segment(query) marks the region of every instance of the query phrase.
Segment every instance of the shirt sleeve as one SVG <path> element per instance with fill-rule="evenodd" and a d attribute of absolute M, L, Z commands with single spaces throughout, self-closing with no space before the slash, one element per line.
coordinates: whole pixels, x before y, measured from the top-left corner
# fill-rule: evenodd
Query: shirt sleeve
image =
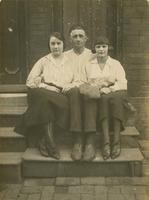
<path fill-rule="evenodd" d="M 121 64 L 119 63 L 121 62 L 117 62 L 115 65 L 115 73 L 116 77 L 115 81 L 116 80 L 114 85 L 112 86 L 109 87 L 114 91 L 123 90 L 127 90 L 127 84 L 126 75 L 124 70 Z"/>
<path fill-rule="evenodd" d="M 36 62 L 29 74 L 27 79 L 26 84 L 28 87 L 33 88 L 39 87 L 40 84 L 42 79 L 43 63 L 43 59 L 40 59 L 40 60 Z"/>

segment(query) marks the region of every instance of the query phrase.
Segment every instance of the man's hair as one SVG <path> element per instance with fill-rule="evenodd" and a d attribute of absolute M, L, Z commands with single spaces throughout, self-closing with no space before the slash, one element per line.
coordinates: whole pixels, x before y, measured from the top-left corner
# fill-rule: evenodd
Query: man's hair
<path fill-rule="evenodd" d="M 51 37 L 55 37 L 60 40 L 63 41 L 64 44 L 64 36 L 59 32 L 52 32 L 50 35 L 49 40 L 50 42 Z"/>
<path fill-rule="evenodd" d="M 85 33 L 86 35 L 86 32 L 84 26 L 80 24 L 76 24 L 72 26 L 69 31 L 69 33 L 70 35 L 72 31 L 78 29 L 79 30 L 83 30 Z"/>

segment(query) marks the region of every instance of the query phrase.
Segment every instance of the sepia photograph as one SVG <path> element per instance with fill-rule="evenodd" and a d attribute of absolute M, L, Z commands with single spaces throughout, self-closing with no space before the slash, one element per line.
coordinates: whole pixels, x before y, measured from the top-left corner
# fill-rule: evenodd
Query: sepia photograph
<path fill-rule="evenodd" d="M 149 200 L 149 195 L 149 0 L 0 0 L 0 200 Z"/>

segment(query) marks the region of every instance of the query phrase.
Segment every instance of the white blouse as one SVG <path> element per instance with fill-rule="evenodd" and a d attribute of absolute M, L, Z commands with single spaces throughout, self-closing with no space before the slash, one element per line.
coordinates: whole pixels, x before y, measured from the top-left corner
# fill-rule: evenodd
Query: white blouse
<path fill-rule="evenodd" d="M 73 73 L 70 67 L 71 63 L 69 59 L 64 55 L 63 59 L 62 59 L 61 63 L 57 64 L 51 54 L 48 54 L 37 61 L 33 67 L 27 79 L 26 84 L 27 86 L 32 88 L 36 87 L 40 87 L 40 83 L 42 82 L 53 83 L 61 87 L 68 85 L 73 81 Z M 37 79 L 42 80 L 37 83 Z"/>
<path fill-rule="evenodd" d="M 113 91 L 122 90 L 127 90 L 127 82 L 125 72 L 122 66 L 119 61 L 118 61 L 114 59 L 109 56 L 104 66 L 103 70 L 100 68 L 98 63 L 97 58 L 95 58 L 89 62 L 88 63 L 86 66 L 86 71 L 87 79 L 88 81 L 92 79 L 96 79 L 110 78 L 115 81 L 113 86 L 111 86 L 113 90 Z"/>

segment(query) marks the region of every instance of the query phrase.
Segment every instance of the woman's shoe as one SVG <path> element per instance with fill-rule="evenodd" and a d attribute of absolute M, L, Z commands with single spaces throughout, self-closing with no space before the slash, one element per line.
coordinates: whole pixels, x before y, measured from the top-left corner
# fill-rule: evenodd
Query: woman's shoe
<path fill-rule="evenodd" d="M 48 156 L 54 158 L 58 160 L 60 159 L 60 154 L 57 148 L 55 147 L 48 147 L 50 146 L 47 147 L 48 151 Z"/>
<path fill-rule="evenodd" d="M 121 151 L 121 147 L 120 142 L 118 142 L 112 145 L 111 158 L 114 159 L 118 157 L 120 155 Z"/>
<path fill-rule="evenodd" d="M 104 144 L 104 146 L 102 152 L 103 159 L 106 160 L 110 157 L 110 145 L 111 144 L 108 143 Z"/>
<path fill-rule="evenodd" d="M 49 155 L 46 145 L 45 138 L 42 138 L 40 142 L 39 143 L 39 150 L 42 156 L 47 157 L 49 157 Z"/>

